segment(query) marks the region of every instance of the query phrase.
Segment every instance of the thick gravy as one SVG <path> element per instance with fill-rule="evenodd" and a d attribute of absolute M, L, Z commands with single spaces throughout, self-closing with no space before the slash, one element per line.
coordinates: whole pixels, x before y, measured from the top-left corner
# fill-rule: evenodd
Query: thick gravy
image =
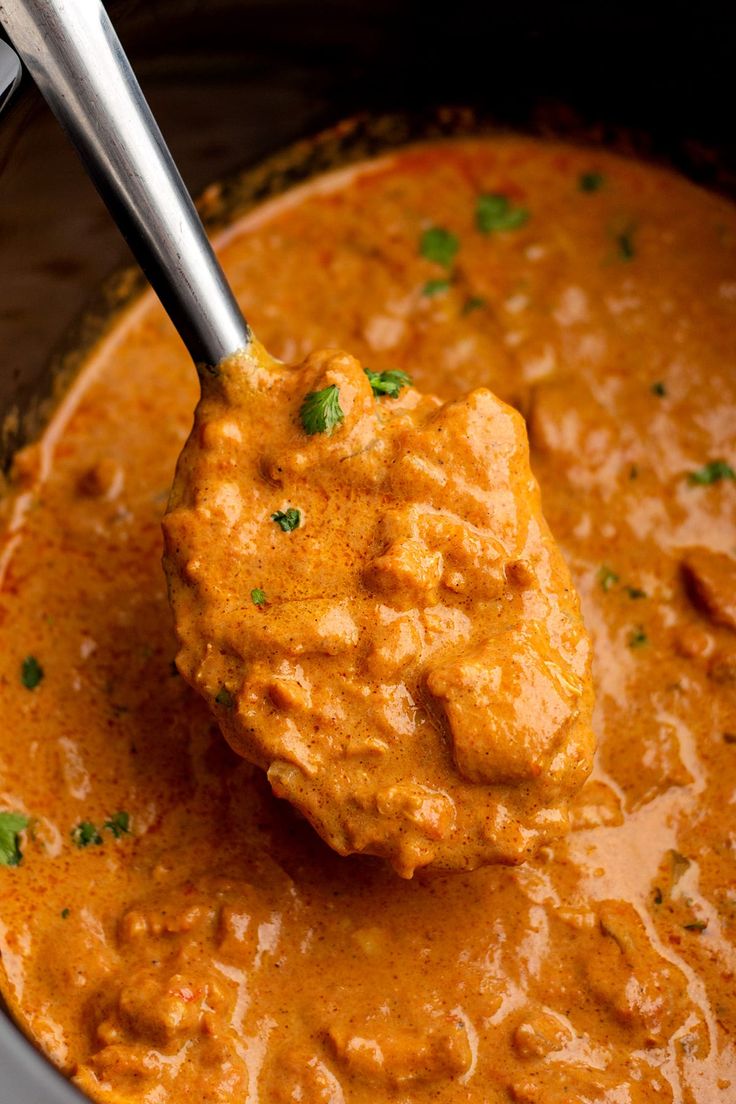
<path fill-rule="evenodd" d="M 325 345 L 348 348 L 374 371 L 411 371 L 418 387 L 448 399 L 487 386 L 526 416 L 545 514 L 571 568 L 595 651 L 597 765 L 573 807 L 573 831 L 522 866 L 400 879 L 380 858 L 338 858 L 223 740 L 208 710 L 171 665 L 176 649 L 161 566 L 161 518 L 196 398 L 196 376 L 160 308 L 146 297 L 100 346 L 42 441 L 18 456 L 0 599 L 0 946 L 3 993 L 17 1018 L 46 1053 L 94 1099 L 119 1104 L 295 1104 L 502 1104 L 731 1102 L 736 1100 L 736 810 L 736 210 L 668 172 L 598 152 L 505 137 L 410 149 L 264 207 L 235 225 L 220 243 L 223 263 L 263 344 L 289 362 Z"/>

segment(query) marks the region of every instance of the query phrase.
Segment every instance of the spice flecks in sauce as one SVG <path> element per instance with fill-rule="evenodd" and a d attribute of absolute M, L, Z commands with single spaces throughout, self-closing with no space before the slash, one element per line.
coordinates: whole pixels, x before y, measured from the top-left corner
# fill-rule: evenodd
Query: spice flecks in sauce
<path fill-rule="evenodd" d="M 275 354 L 294 362 L 320 346 L 346 346 L 374 371 L 401 369 L 444 400 L 486 386 L 525 412 L 546 517 L 567 555 L 594 643 L 598 769 L 574 806 L 575 832 L 522 867 L 401 881 L 374 859 L 335 857 L 226 746 L 195 694 L 170 671 L 175 649 L 160 566 L 162 502 L 197 399 L 193 370 L 158 307 L 149 301 L 134 311 L 83 378 L 45 476 L 11 550 L 2 592 L 0 807 L 34 817 L 19 867 L 0 867 L 0 943 L 4 991 L 16 1015 L 50 1055 L 93 1096 L 106 1102 L 193 1099 L 416 1104 L 569 1104 L 571 1098 L 630 1104 L 730 1104 L 735 1092 L 733 965 L 736 939 L 734 768 L 736 638 L 729 624 L 730 570 L 736 544 L 736 484 L 727 477 L 692 485 L 687 476 L 718 460 L 736 467 L 736 302 L 721 289 L 736 286 L 736 214 L 731 206 L 658 168 L 519 138 L 412 149 L 336 183 L 257 212 L 232 231 L 220 253 L 257 333 Z M 433 270 L 416 246 L 427 226 L 443 226 L 460 240 L 450 287 L 441 295 L 420 295 Z M 481 234 L 473 224 L 479 195 L 507 195 L 531 217 L 513 232 Z M 77 850 L 68 833 L 83 820 L 99 826 L 117 810 L 127 810 L 135 834 Z M 98 464 L 115 472 L 115 496 L 83 494 L 78 481 Z M 92 785 L 82 799 L 60 781 L 69 743 Z M 635 255 L 624 263 L 612 255 L 611 227 L 636 224 Z M 46 675 L 32 693 L 20 683 L 20 664 L 37 655 Z M 605 182 L 593 195 L 579 191 L 578 179 L 593 168 Z M 585 312 L 571 309 L 570 287 L 585 292 Z M 646 647 L 626 646 L 635 625 L 647 635 Z M 391 347 L 376 338 L 376 319 L 391 330 Z M 602 564 L 619 577 L 607 590 L 600 583 Z M 668 381 L 665 400 L 648 391 L 657 379 Z M 644 589 L 648 598 L 633 602 L 624 587 Z M 463 312 L 474 297 L 488 306 Z"/>

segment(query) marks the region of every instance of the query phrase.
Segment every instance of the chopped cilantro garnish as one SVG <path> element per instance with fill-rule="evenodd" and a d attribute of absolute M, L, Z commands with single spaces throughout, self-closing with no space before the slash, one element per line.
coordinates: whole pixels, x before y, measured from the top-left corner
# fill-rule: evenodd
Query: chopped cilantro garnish
<path fill-rule="evenodd" d="M 62 910 L 60 914 L 62 919 L 65 920 L 69 917 L 70 913 L 70 909 L 67 907 Z"/>
<path fill-rule="evenodd" d="M 103 841 L 102 838 L 94 824 L 88 821 L 82 821 L 71 830 L 71 837 L 75 845 L 80 848 L 85 848 L 91 845 L 102 845 Z"/>
<path fill-rule="evenodd" d="M 664 897 L 661 888 L 657 886 L 654 890 L 653 899 L 655 905 L 662 905 Z"/>
<path fill-rule="evenodd" d="M 636 226 L 633 222 L 614 234 L 619 258 L 625 261 L 630 261 L 636 256 L 636 248 L 634 242 L 634 237 Z"/>
<path fill-rule="evenodd" d="M 697 920 L 684 924 L 683 926 L 686 931 L 698 932 L 699 933 L 705 931 L 708 925 L 707 920 Z"/>
<path fill-rule="evenodd" d="M 283 532 L 290 532 L 299 527 L 301 522 L 301 513 L 299 509 L 290 507 L 285 511 L 277 511 L 271 515 L 271 519 L 281 528 Z"/>
<path fill-rule="evenodd" d="M 487 234 L 518 229 L 528 221 L 529 215 L 528 209 L 520 206 L 514 206 L 506 195 L 500 194 L 486 194 L 478 197 L 476 208 L 476 226 L 482 233 Z"/>
<path fill-rule="evenodd" d="M 300 419 L 305 432 L 309 435 L 320 433 L 331 434 L 335 427 L 343 421 L 344 413 L 339 402 L 339 389 L 337 385 L 332 384 L 323 389 L 307 394 L 302 403 L 300 410 Z"/>
<path fill-rule="evenodd" d="M 123 834 L 130 834 L 130 818 L 127 812 L 122 811 L 114 814 L 104 822 L 104 828 L 112 833 L 115 839 L 119 839 Z"/>
<path fill-rule="evenodd" d="M 589 193 L 593 193 L 598 191 L 602 188 L 605 181 L 603 174 L 597 171 L 590 171 L 580 174 L 578 180 L 579 191 Z"/>
<path fill-rule="evenodd" d="M 602 589 L 607 592 L 620 581 L 620 576 L 608 566 L 602 565 L 598 572 L 598 580 Z"/>
<path fill-rule="evenodd" d="M 736 473 L 732 467 L 723 459 L 717 459 L 708 462 L 703 467 L 688 474 L 688 482 L 692 485 L 710 485 L 725 480 L 736 480 Z"/>
<path fill-rule="evenodd" d="M 23 661 L 21 667 L 21 683 L 29 690 L 34 690 L 40 683 L 44 676 L 44 671 L 42 667 L 35 656 L 29 655 Z"/>
<path fill-rule="evenodd" d="M 487 305 L 487 301 L 483 297 L 477 296 L 470 296 L 465 301 L 462 308 L 462 314 L 467 315 L 475 311 L 483 308 Z"/>
<path fill-rule="evenodd" d="M 385 395 L 395 399 L 403 388 L 411 385 L 412 379 L 408 374 L 400 370 L 388 370 L 377 373 L 365 367 L 364 371 L 375 396 Z"/>
<path fill-rule="evenodd" d="M 0 866 L 18 866 L 22 859 L 22 853 L 20 849 L 19 834 L 29 825 L 29 818 L 22 814 L 10 812 L 0 812 Z"/>
<path fill-rule="evenodd" d="M 650 389 L 652 393 L 658 397 L 664 397 L 668 394 L 664 382 L 660 381 L 657 381 L 652 384 Z"/>
<path fill-rule="evenodd" d="M 421 237 L 419 247 L 421 256 L 447 268 L 451 267 L 459 248 L 459 239 L 454 233 L 442 227 L 434 226 L 424 231 Z"/>
<path fill-rule="evenodd" d="M 264 590 L 260 588 L 255 588 L 251 590 L 251 599 L 253 604 L 260 607 L 266 604 L 267 600 L 266 594 Z"/>
<path fill-rule="evenodd" d="M 648 641 L 647 634 L 641 626 L 636 626 L 629 634 L 627 642 L 629 647 L 633 649 L 643 647 Z"/>
<path fill-rule="evenodd" d="M 607 565 L 602 565 L 598 571 L 598 580 L 602 589 L 607 592 L 609 591 L 620 582 L 620 575 Z M 647 595 L 645 591 L 637 587 L 630 585 L 624 585 L 623 589 L 628 596 L 633 600 L 646 598 Z"/>
<path fill-rule="evenodd" d="M 670 849 L 667 853 L 670 864 L 670 876 L 672 886 L 676 885 L 691 866 L 691 861 L 681 853 L 675 849 Z"/>
<path fill-rule="evenodd" d="M 215 702 L 222 707 L 228 709 L 232 709 L 234 705 L 234 699 L 228 688 L 222 686 L 215 697 Z"/>
<path fill-rule="evenodd" d="M 429 279 L 423 286 L 422 291 L 422 295 L 426 297 L 433 297 L 444 292 L 448 291 L 451 285 L 450 280 L 443 278 Z"/>

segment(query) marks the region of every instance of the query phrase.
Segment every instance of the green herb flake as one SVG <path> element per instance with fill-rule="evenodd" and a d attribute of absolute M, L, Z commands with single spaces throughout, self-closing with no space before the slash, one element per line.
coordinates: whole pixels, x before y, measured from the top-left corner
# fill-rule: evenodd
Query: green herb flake
<path fill-rule="evenodd" d="M 290 507 L 285 511 L 277 511 L 271 515 L 271 519 L 280 527 L 283 532 L 291 532 L 300 526 L 301 522 L 301 513 L 299 509 Z"/>
<path fill-rule="evenodd" d="M 691 861 L 685 856 L 675 849 L 671 849 L 667 852 L 670 864 L 670 872 L 671 882 L 674 887 L 691 866 Z"/>
<path fill-rule="evenodd" d="M 658 397 L 666 397 L 667 391 L 665 383 L 661 381 L 656 381 L 651 385 L 650 389 L 651 393 Z"/>
<path fill-rule="evenodd" d="M 496 193 L 478 196 L 475 215 L 477 228 L 484 234 L 515 230 L 525 225 L 529 218 L 529 212 L 527 208 L 520 206 L 514 206 L 506 195 Z"/>
<path fill-rule="evenodd" d="M 600 191 L 605 182 L 605 178 L 603 174 L 597 171 L 588 171 L 580 174 L 578 180 L 578 184 L 579 190 L 585 193 L 594 193 Z"/>
<path fill-rule="evenodd" d="M 85 848 L 91 845 L 97 846 L 102 845 L 103 840 L 95 825 L 91 822 L 87 821 L 82 821 L 71 830 L 71 836 L 73 843 L 79 848 Z"/>
<path fill-rule="evenodd" d="M 121 811 L 116 813 L 104 822 L 104 828 L 112 833 L 115 839 L 119 839 L 126 834 L 130 834 L 130 817 L 127 812 Z"/>
<path fill-rule="evenodd" d="M 215 703 L 224 708 L 228 709 L 232 709 L 234 705 L 234 700 L 233 696 L 227 688 L 222 686 L 215 697 Z"/>
<path fill-rule="evenodd" d="M 251 599 L 254 605 L 261 607 L 267 603 L 267 597 L 265 591 L 260 588 L 255 588 L 251 590 Z"/>
<path fill-rule="evenodd" d="M 627 643 L 630 648 L 635 649 L 642 647 L 648 643 L 648 637 L 642 626 L 636 626 L 629 634 Z"/>
<path fill-rule="evenodd" d="M 450 281 L 445 278 L 429 279 L 422 287 L 422 295 L 426 297 L 433 297 L 446 292 L 450 289 L 451 285 Z"/>
<path fill-rule="evenodd" d="M 459 248 L 459 239 L 455 234 L 443 227 L 433 226 L 424 231 L 421 237 L 419 246 L 420 254 L 426 259 L 439 264 L 447 268 L 451 267 Z"/>
<path fill-rule="evenodd" d="M 339 402 L 339 389 L 337 385 L 332 384 L 323 389 L 307 394 L 302 403 L 300 410 L 300 419 L 305 432 L 310 436 L 319 433 L 325 433 L 329 435 L 344 419 L 344 413 Z"/>
<path fill-rule="evenodd" d="M 487 301 L 485 298 L 478 296 L 470 296 L 465 301 L 462 308 L 462 315 L 465 316 L 475 311 L 485 308 L 487 305 Z"/>
<path fill-rule="evenodd" d="M 633 600 L 639 600 L 647 598 L 647 593 L 642 589 L 634 586 L 626 585 L 624 589 L 629 598 Z"/>
<path fill-rule="evenodd" d="M 660 887 L 656 886 L 654 890 L 653 897 L 654 904 L 658 906 L 662 904 L 664 899 L 663 893 Z"/>
<path fill-rule="evenodd" d="M 635 223 L 631 223 L 618 232 L 614 234 L 619 259 L 627 262 L 633 259 L 636 255 L 636 249 L 634 241 L 634 236 L 636 229 Z"/>
<path fill-rule="evenodd" d="M 63 920 L 65 920 L 69 917 L 70 913 L 70 909 L 69 908 L 65 908 L 61 911 L 60 915 L 62 919 Z"/>
<path fill-rule="evenodd" d="M 708 924 L 708 920 L 696 920 L 691 922 L 690 922 L 683 925 L 684 930 L 688 931 L 701 933 L 706 930 Z"/>
<path fill-rule="evenodd" d="M 407 373 L 400 370 L 388 370 L 377 373 L 365 367 L 364 371 L 375 396 L 379 397 L 383 395 L 396 399 L 403 388 L 412 385 L 412 378 Z"/>
<path fill-rule="evenodd" d="M 599 569 L 597 577 L 601 588 L 606 592 L 610 591 L 620 580 L 619 575 L 608 566 L 602 565 Z"/>
<path fill-rule="evenodd" d="M 10 812 L 0 812 L 0 866 L 13 867 L 19 865 L 22 859 L 19 836 L 27 827 L 29 823 L 29 818 L 22 814 Z"/>
<path fill-rule="evenodd" d="M 35 656 L 29 655 L 23 661 L 21 665 L 21 681 L 24 687 L 29 690 L 35 690 L 44 678 L 44 670 Z"/>
<path fill-rule="evenodd" d="M 736 473 L 732 467 L 723 459 L 717 459 L 708 462 L 701 468 L 689 473 L 687 477 L 688 481 L 691 485 L 711 485 L 726 480 L 736 480 Z"/>

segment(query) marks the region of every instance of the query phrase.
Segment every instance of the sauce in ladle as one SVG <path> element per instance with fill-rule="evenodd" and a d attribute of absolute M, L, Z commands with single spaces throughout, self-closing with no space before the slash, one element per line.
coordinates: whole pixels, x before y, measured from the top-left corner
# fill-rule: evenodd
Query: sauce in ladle
<path fill-rule="evenodd" d="M 420 866 L 470 870 L 486 862 L 515 863 L 566 831 L 568 800 L 588 776 L 592 761 L 590 650 L 569 572 L 542 516 L 538 486 L 530 471 L 525 425 L 520 415 L 483 388 L 446 405 L 411 388 L 407 374 L 365 372 L 353 357 L 331 349 L 312 354 L 298 368 L 284 368 L 255 346 L 205 374 L 194 427 L 180 461 L 164 526 L 169 585 L 180 643 L 178 669 L 205 696 L 232 748 L 265 769 L 275 794 L 290 799 L 337 852 L 383 855 L 407 878 Z"/>

